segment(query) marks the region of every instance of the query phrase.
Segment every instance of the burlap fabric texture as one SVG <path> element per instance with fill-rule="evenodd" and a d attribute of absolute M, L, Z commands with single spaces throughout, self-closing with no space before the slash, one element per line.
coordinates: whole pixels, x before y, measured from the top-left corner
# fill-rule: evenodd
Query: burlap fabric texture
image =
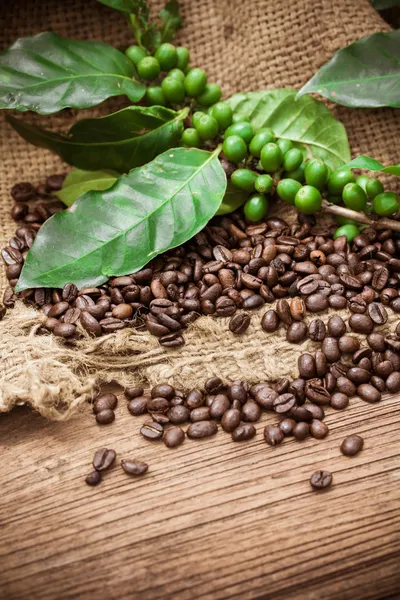
<path fill-rule="evenodd" d="M 115 380 L 123 384 L 141 381 L 152 383 L 164 379 L 186 388 L 198 386 L 207 376 L 218 375 L 225 379 L 273 380 L 285 375 L 295 376 L 298 355 L 314 346 L 311 341 L 295 347 L 287 343 L 282 332 L 267 336 L 259 326 L 260 314 L 254 314 L 250 331 L 238 339 L 229 332 L 226 319 L 200 318 L 185 335 L 187 342 L 183 349 L 170 351 L 160 348 L 156 339 L 146 333 L 126 330 L 94 340 L 86 336 L 73 347 L 50 336 L 38 336 L 36 332 L 43 317 L 40 313 L 19 303 L 0 324 L 0 411 L 10 410 L 14 404 L 26 402 L 51 419 L 67 419 L 91 396 L 101 382 Z M 241 0 L 180 0 L 186 27 L 179 34 L 179 42 L 191 48 L 192 64 L 204 67 L 212 80 L 222 85 L 226 97 L 236 92 L 279 87 L 300 87 L 339 48 L 370 33 L 390 30 L 367 0 L 288 0 L 254 0 L 248 3 Z M 131 43 L 131 35 L 120 14 L 92 0 L 45 0 L 16 0 L 2 4 L 0 13 L 1 49 L 6 49 L 16 38 L 51 29 L 66 37 L 102 40 L 117 46 Z M 23 180 L 39 183 L 46 175 L 68 169 L 54 154 L 29 145 L 19 138 L 2 118 L 0 132 L 0 242 L 3 247 L 16 229 L 8 213 L 12 202 L 9 192 L 15 182 Z M 356 110 L 334 107 L 335 114 L 346 125 L 353 155 L 364 154 L 372 156 L 387 164 L 399 162 L 400 110 Z M 63 130 L 71 126 L 71 116 L 57 115 L 44 119 L 28 114 L 23 117 Z M 106 103 L 89 114 L 103 114 L 110 110 L 110 104 Z M 0 286 L 2 294 L 8 282 L 1 267 Z M 397 316 L 391 315 L 385 329 L 392 329 Z M 152 3 L 153 12 L 159 10 L 161 2 Z"/>

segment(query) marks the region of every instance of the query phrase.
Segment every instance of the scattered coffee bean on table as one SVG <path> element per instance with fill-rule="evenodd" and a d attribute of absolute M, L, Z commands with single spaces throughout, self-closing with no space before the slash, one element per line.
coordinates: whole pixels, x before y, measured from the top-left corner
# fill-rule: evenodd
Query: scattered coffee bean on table
<path fill-rule="evenodd" d="M 322 490 L 327 488 L 331 486 L 333 478 L 331 472 L 323 470 L 320 470 L 313 473 L 310 480 L 311 487 L 315 490 Z"/>
<path fill-rule="evenodd" d="M 340 449 L 343 455 L 348 456 L 354 456 L 359 453 L 363 449 L 364 441 L 362 437 L 356 434 L 353 434 L 346 437 L 342 442 Z"/>
<path fill-rule="evenodd" d="M 116 457 L 116 452 L 111 449 L 104 448 L 97 451 L 94 456 L 93 461 L 93 467 L 98 471 L 103 471 L 108 469 L 112 466 L 115 461 Z"/>
<path fill-rule="evenodd" d="M 148 470 L 148 464 L 142 462 L 135 459 L 121 459 L 121 466 L 125 472 L 131 475 L 136 476 L 141 476 L 145 474 Z"/>
<path fill-rule="evenodd" d="M 89 486 L 95 486 L 99 484 L 101 482 L 102 478 L 101 472 L 94 470 L 86 476 L 85 481 Z"/>

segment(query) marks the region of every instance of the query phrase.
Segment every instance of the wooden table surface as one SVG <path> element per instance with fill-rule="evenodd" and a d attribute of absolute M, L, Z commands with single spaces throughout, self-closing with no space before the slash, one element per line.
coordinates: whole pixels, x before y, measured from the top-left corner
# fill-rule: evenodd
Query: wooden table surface
<path fill-rule="evenodd" d="M 128 414 L 124 398 L 120 398 L 116 421 L 109 426 L 97 427 L 89 408 L 68 423 L 51 423 L 21 407 L 0 418 L 0 598 L 8 600 L 120 599 L 148 600 L 303 599 L 328 600 L 400 598 L 400 396 L 371 405 L 355 399 L 345 412 L 331 412 L 326 419 L 331 431 L 327 440 L 298 442 L 288 439 L 279 447 L 268 447 L 263 440 L 262 427 L 275 418 L 264 414 L 255 439 L 236 444 L 221 430 L 215 438 L 196 442 L 187 439 L 179 449 L 169 450 L 161 443 L 149 443 L 138 434 L 140 420 Z M 129 477 L 117 464 L 95 489 L 83 483 L 95 451 L 105 445 L 116 450 L 119 458 L 133 456 L 144 460 L 150 464 L 149 473 L 139 480 Z M 364 450 L 354 458 L 343 457 L 338 449 L 345 434 L 360 433 L 365 439 Z M 323 468 L 333 471 L 334 487 L 322 493 L 312 492 L 308 481 L 313 471 Z"/>

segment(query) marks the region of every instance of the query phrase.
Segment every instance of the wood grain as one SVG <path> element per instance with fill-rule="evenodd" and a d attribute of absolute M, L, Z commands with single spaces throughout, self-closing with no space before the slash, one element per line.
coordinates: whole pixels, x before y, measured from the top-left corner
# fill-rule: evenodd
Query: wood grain
<path fill-rule="evenodd" d="M 120 398 L 116 421 L 109 426 L 97 427 L 89 408 L 69 423 L 50 423 L 22 408 L 0 417 L 1 483 L 0 520 L 0 598 L 10 600 L 122 599 L 153 600 L 302 599 L 344 600 L 400 598 L 400 396 L 371 405 L 355 399 L 346 411 L 329 413 L 326 420 L 331 432 L 326 440 L 286 441 L 279 448 L 266 446 L 261 431 L 266 423 L 276 421 L 273 416 L 263 415 L 255 440 L 236 444 L 221 430 L 214 439 L 199 441 L 186 440 L 179 449 L 169 450 L 162 443 L 149 443 L 137 433 L 141 421 L 128 414 L 125 400 Z M 148 474 L 139 480 L 129 477 L 117 464 L 96 489 L 84 484 L 95 450 L 105 445 L 116 450 L 119 458 L 133 456 L 145 460 L 150 466 Z M 323 493 L 312 492 L 308 480 L 314 469 L 325 468 L 334 473 L 334 486 Z M 354 458 L 343 457 L 338 448 L 345 434 L 359 433 L 365 438 L 364 450 Z"/>

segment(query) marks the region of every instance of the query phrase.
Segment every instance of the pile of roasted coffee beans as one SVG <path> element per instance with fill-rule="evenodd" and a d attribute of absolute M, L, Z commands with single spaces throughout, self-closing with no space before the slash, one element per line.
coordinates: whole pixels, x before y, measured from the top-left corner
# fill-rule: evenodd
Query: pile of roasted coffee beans
<path fill-rule="evenodd" d="M 230 318 L 229 329 L 235 334 L 244 334 L 250 325 L 250 311 L 278 300 L 275 312 L 268 310 L 260 323 L 266 332 L 276 331 L 281 323 L 287 328 L 286 334 L 288 342 L 299 343 L 308 337 L 319 336 L 317 329 L 306 326 L 303 320 L 306 313 L 320 313 L 329 308 L 349 310 L 352 315 L 349 324 L 353 332 L 370 333 L 375 325 L 385 324 L 387 317 L 386 305 L 399 314 L 400 310 L 400 235 L 394 231 L 366 228 L 349 243 L 345 235 L 333 239 L 334 228 L 317 226 L 314 216 L 298 215 L 298 222 L 292 225 L 279 218 L 269 218 L 253 226 L 246 223 L 240 210 L 226 217 L 215 217 L 205 229 L 184 245 L 156 258 L 143 269 L 135 274 L 112 278 L 105 285 L 78 290 L 71 282 L 62 289 L 30 289 L 19 294 L 25 302 L 39 307 L 47 317 L 42 330 L 72 341 L 81 334 L 80 327 L 94 337 L 127 328 L 146 329 L 158 338 L 161 345 L 172 349 L 184 345 L 183 330 L 201 315 L 211 315 Z M 10 285 L 2 300 L 5 307 L 12 307 L 16 299 L 13 289 L 17 282 L 26 255 L 40 226 L 50 216 L 63 208 L 50 193 L 62 185 L 63 176 L 55 175 L 47 179 L 45 184 L 35 188 L 29 183 L 16 184 L 11 192 L 15 202 L 12 211 L 13 217 L 22 222 L 8 246 L 1 251 Z"/>
<path fill-rule="evenodd" d="M 110 469 L 114 465 L 116 458 L 116 452 L 112 449 L 102 448 L 95 453 L 92 463 L 94 470 L 87 475 L 85 481 L 89 486 L 93 486 L 97 485 L 101 482 L 104 472 Z M 133 458 L 126 459 L 122 459 L 120 463 L 123 470 L 130 475 L 135 476 L 140 476 L 145 474 L 148 469 L 148 465 L 145 463 Z"/>

